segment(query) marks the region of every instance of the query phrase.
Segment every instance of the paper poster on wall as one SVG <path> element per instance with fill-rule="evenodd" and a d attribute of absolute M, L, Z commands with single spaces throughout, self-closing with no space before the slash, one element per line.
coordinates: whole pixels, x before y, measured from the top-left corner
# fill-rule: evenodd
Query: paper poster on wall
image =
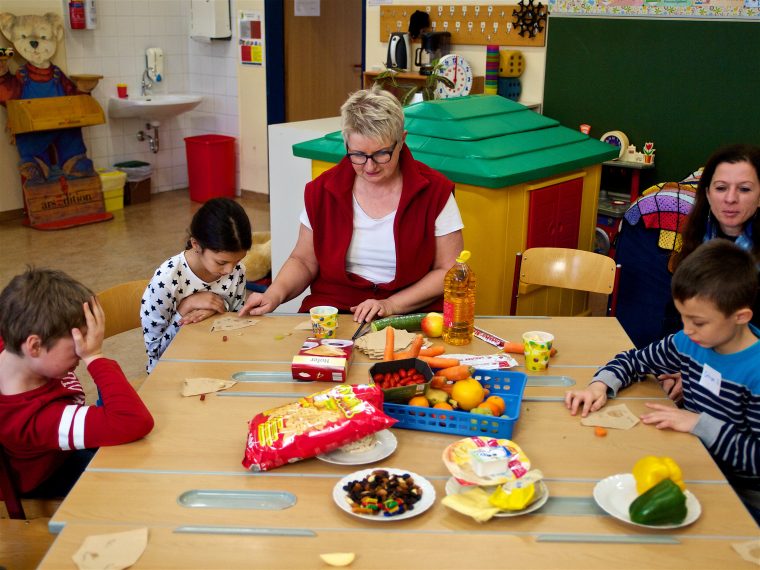
<path fill-rule="evenodd" d="M 548 0 L 549 8 L 552 14 L 556 16 L 564 15 L 587 16 L 621 16 L 667 18 L 711 18 L 756 19 L 760 18 L 760 0 Z"/>
<path fill-rule="evenodd" d="M 261 14 L 256 12 L 240 12 L 238 20 L 239 36 L 240 63 L 246 65 L 252 65 L 263 66 L 264 62 L 264 46 L 262 20 Z"/>
<path fill-rule="evenodd" d="M 320 17 L 320 0 L 295 0 L 294 5 L 294 15 L 304 17 Z"/>

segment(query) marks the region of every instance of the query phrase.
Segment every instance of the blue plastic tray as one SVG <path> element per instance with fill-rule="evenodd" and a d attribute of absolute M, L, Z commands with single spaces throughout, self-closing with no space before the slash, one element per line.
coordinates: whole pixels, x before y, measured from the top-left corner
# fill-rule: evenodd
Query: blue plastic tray
<path fill-rule="evenodd" d="M 526 373 L 511 371 L 483 370 L 477 369 L 472 376 L 477 379 L 490 391 L 490 395 L 498 395 L 505 400 L 505 411 L 502 417 L 493 417 L 461 411 L 450 411 L 432 408 L 387 403 L 383 404 L 385 413 L 399 421 L 394 427 L 469 436 L 487 435 L 507 439 L 511 438 L 514 425 L 519 417 L 520 407 L 527 378 Z"/>

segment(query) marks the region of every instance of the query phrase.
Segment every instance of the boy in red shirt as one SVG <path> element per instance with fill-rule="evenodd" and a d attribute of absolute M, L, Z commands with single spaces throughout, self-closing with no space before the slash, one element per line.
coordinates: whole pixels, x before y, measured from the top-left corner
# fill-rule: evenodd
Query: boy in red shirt
<path fill-rule="evenodd" d="M 153 418 L 124 375 L 118 363 L 102 356 L 105 318 L 102 308 L 90 290 L 60 271 L 29 268 L 25 273 L 14 277 L 0 294 L 0 442 L 9 459 L 11 474 L 23 495 L 49 497 L 65 495 L 76 481 L 99 446 L 122 444 L 142 438 L 153 429 Z M 103 406 L 86 406 L 84 392 L 74 372 L 80 359 L 85 362 L 103 400 Z"/>

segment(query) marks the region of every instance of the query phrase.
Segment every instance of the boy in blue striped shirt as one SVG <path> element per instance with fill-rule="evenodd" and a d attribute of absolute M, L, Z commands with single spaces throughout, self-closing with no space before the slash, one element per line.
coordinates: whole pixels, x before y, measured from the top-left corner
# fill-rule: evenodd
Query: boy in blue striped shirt
<path fill-rule="evenodd" d="M 683 393 L 683 409 L 652 403 L 645 404 L 651 411 L 641 416 L 642 423 L 696 435 L 703 443 L 758 522 L 760 522 L 760 340 L 760 330 L 750 324 L 754 302 L 758 289 L 758 270 L 752 255 L 726 240 L 714 239 L 700 246 L 680 264 L 672 279 L 672 294 L 684 325 L 684 329 L 642 349 L 622 352 L 598 371 L 586 389 L 569 391 L 564 402 L 573 416 L 580 410 L 582 417 L 605 406 L 608 398 L 634 382 L 644 380 L 646 375 L 681 373 Z"/>

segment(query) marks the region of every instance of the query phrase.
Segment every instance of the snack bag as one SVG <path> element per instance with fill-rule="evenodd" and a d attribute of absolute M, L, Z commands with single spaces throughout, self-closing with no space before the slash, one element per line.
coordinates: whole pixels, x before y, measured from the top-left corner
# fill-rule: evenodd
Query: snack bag
<path fill-rule="evenodd" d="M 249 431 L 243 463 L 244 468 L 254 471 L 266 471 L 287 464 L 328 452 L 390 427 L 398 421 L 382 413 L 383 393 L 379 387 L 372 385 L 354 385 L 340 384 L 285 405 L 257 414 L 249 423 Z"/>

